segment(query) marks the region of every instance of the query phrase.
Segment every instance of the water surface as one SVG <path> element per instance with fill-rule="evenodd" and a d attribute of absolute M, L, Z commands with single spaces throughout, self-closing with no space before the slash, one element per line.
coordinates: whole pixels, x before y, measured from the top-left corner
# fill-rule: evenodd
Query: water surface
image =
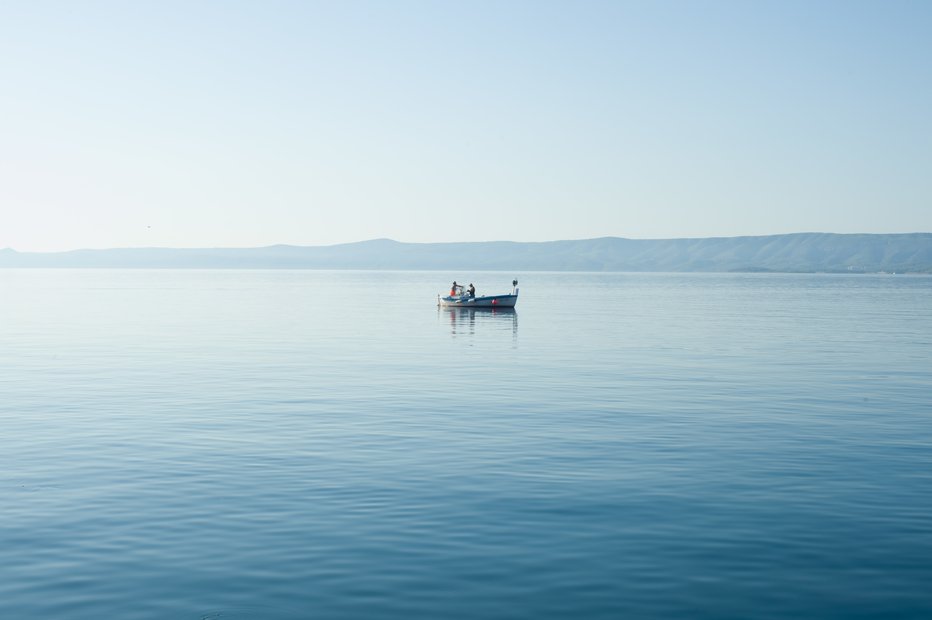
<path fill-rule="evenodd" d="M 329 618 L 928 618 L 932 610 L 932 277 L 741 274 L 479 274 L 280 271 L 0 270 L 0 618 Z M 454 279 L 475 281 L 480 294 L 506 292 L 514 275 L 522 281 L 516 312 L 437 310 L 434 298 Z"/>

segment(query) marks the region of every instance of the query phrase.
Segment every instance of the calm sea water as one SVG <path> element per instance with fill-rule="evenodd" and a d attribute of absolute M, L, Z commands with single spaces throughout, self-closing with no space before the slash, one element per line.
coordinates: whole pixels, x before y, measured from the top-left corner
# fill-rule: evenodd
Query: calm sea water
<path fill-rule="evenodd" d="M 433 273 L 273 271 L 0 270 L 0 618 L 164 619 L 930 618 L 932 608 L 932 278 L 903 276 Z M 522 281 L 517 312 L 438 311 L 434 298 L 454 279 L 475 281 L 480 293 L 507 292 L 514 275 Z"/>

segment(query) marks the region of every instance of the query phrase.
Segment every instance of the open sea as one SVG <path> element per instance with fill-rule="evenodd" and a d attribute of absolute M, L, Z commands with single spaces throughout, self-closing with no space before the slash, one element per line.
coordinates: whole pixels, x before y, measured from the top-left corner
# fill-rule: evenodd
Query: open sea
<path fill-rule="evenodd" d="M 653 619 L 926 619 L 932 617 L 932 277 L 889 275 L 487 273 L 217 270 L 6 270 L 0 270 L 0 619 L 89 620 Z M 475 282 L 480 294 L 510 292 L 513 277 L 520 279 L 521 296 L 515 312 L 437 309 L 435 296 L 453 281 Z"/>

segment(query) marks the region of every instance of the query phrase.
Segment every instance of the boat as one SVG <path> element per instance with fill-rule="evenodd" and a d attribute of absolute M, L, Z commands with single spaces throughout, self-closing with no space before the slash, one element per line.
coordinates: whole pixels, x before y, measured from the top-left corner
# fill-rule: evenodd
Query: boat
<path fill-rule="evenodd" d="M 450 291 L 456 294 L 443 296 L 438 293 L 438 306 L 443 307 L 484 308 L 514 308 L 518 299 L 519 290 L 517 286 L 518 280 L 513 280 L 513 291 L 510 293 L 494 295 L 472 296 L 467 293 L 463 287 L 458 285 Z"/>

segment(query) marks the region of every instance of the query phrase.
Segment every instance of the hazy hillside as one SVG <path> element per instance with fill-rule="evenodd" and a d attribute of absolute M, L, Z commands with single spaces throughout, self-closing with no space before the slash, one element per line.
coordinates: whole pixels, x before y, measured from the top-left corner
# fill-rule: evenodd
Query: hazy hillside
<path fill-rule="evenodd" d="M 932 273 L 932 233 L 876 235 L 856 234 L 801 233 L 775 236 L 654 240 L 639 240 L 609 237 L 598 239 L 533 243 L 501 242 L 410 244 L 384 239 L 342 245 L 309 247 L 280 245 L 260 248 L 232 249 L 177 249 L 157 248 L 86 250 L 56 253 L 21 253 L 10 249 L 0 250 L 0 267 L 223 268 L 394 269 L 443 270 L 666 271 L 890 272 Z"/>

